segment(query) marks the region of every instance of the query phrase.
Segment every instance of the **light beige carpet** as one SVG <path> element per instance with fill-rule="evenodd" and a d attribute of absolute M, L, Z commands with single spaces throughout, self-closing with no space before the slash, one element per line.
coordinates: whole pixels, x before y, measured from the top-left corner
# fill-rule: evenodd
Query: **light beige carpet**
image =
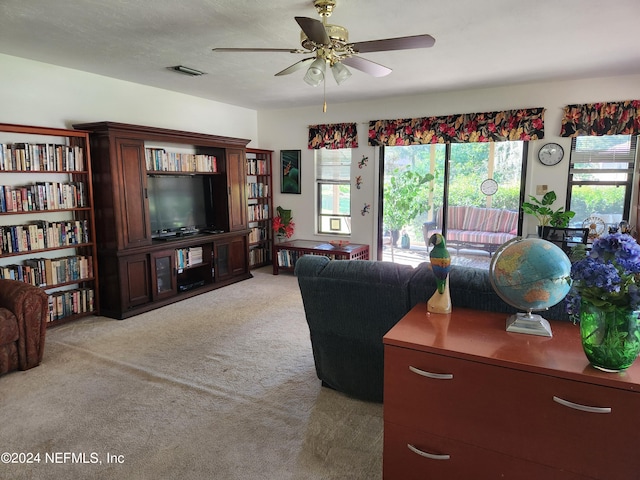
<path fill-rule="evenodd" d="M 254 271 L 254 278 L 122 321 L 94 316 L 49 330 L 43 364 L 27 372 L 14 372 L 0 377 L 0 451 L 39 455 L 39 463 L 0 463 L 0 479 L 274 479 L 380 479 L 382 467 L 382 405 L 358 401 L 321 386 L 314 369 L 309 335 L 296 278 L 289 274 L 273 276 L 269 267 Z M 27 456 L 15 457 L 18 462 L 29 460 Z M 123 463 L 106 463 L 108 457 Z"/>

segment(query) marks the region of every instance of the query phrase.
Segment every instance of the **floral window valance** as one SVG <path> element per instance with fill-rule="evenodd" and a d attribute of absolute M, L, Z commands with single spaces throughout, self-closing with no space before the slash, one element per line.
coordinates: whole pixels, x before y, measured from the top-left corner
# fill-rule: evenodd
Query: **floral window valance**
<path fill-rule="evenodd" d="M 640 100 L 629 100 L 620 102 L 605 102 L 586 104 L 567 105 L 564 110 L 560 136 L 565 137 L 588 136 L 617 135 L 634 135 L 640 133 Z"/>
<path fill-rule="evenodd" d="M 392 146 L 445 143 L 486 142 L 524 140 L 534 140 L 544 138 L 544 123 L 543 116 L 545 108 L 536 108 L 494 112 L 461 114 L 444 116 L 391 120 L 378 120 L 369 122 L 369 146 Z"/>
<path fill-rule="evenodd" d="M 341 123 L 339 124 L 333 124 L 315 125 L 309 126 L 309 130 L 308 149 L 319 149 L 324 148 L 329 149 L 358 148 L 358 141 L 356 123 Z"/>

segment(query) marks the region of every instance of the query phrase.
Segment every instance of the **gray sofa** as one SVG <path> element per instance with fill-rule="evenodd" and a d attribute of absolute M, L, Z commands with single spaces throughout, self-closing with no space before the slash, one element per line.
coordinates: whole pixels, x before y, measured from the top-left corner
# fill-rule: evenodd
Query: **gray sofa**
<path fill-rule="evenodd" d="M 417 303 L 426 302 L 436 290 L 434 278 L 429 263 L 423 263 L 415 268 L 390 262 L 335 260 L 322 256 L 305 255 L 296 262 L 295 270 L 303 301 L 306 319 L 309 327 L 316 372 L 323 385 L 363 400 L 381 402 L 383 391 L 383 335 Z M 450 287 L 453 308 L 460 307 L 499 312 L 510 314 L 517 310 L 504 302 L 492 289 L 487 270 L 456 266 L 450 272 Z M 566 320 L 562 302 L 544 314 L 544 318 Z"/>

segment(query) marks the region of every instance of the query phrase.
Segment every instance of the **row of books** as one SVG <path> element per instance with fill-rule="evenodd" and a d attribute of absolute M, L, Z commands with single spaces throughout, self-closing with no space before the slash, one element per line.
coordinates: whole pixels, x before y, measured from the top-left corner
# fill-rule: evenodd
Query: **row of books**
<path fill-rule="evenodd" d="M 248 221 L 250 222 L 269 219 L 269 204 L 257 204 L 253 205 L 248 205 Z"/>
<path fill-rule="evenodd" d="M 12 144 L 0 144 L 0 171 L 62 171 L 66 172 L 77 171 L 83 171 L 85 167 L 84 151 L 82 146 L 73 146 L 57 144 L 48 144 L 14 143 Z"/>
<path fill-rule="evenodd" d="M 189 247 L 187 248 L 176 249 L 176 265 L 177 269 L 183 269 L 194 265 L 203 264 L 203 247 Z"/>
<path fill-rule="evenodd" d="M 49 287 L 65 283 L 70 283 L 87 279 L 93 278 L 93 261 L 91 256 L 77 255 L 54 258 L 33 258 L 24 260 L 21 265 L 13 264 L 0 267 L 0 278 L 22 281 L 40 287 Z"/>
<path fill-rule="evenodd" d="M 253 248 L 249 250 L 249 265 L 252 266 L 262 264 L 269 262 L 269 251 L 265 248 Z"/>
<path fill-rule="evenodd" d="M 205 172 L 214 173 L 218 172 L 217 159 L 214 155 L 170 152 L 160 148 L 145 148 L 145 154 L 146 166 L 147 170 L 152 171 L 185 172 Z"/>
<path fill-rule="evenodd" d="M 254 227 L 250 229 L 249 237 L 249 242 L 252 243 L 256 243 L 260 241 L 265 240 L 267 237 L 267 228 L 265 227 Z"/>
<path fill-rule="evenodd" d="M 63 319 L 70 316 L 85 313 L 93 312 L 95 303 L 95 294 L 93 289 L 89 288 L 80 288 L 80 289 L 56 292 L 49 296 L 49 304 L 48 321 L 50 322 Z"/>
<path fill-rule="evenodd" d="M 277 251 L 277 256 L 278 266 L 283 267 L 294 267 L 295 263 L 304 253 L 298 251 L 282 250 Z"/>
<path fill-rule="evenodd" d="M 268 174 L 267 162 L 266 160 L 247 158 L 247 175 L 264 175 Z"/>
<path fill-rule="evenodd" d="M 35 184 L 24 186 L 18 186 L 0 185 L 0 212 L 4 213 L 9 212 L 26 212 L 44 210 L 54 210 L 87 207 L 87 199 L 85 186 L 83 182 L 60 183 L 61 182 L 36 182 Z"/>
<path fill-rule="evenodd" d="M 51 222 L 44 220 L 39 220 L 29 224 L 8 226 L 0 226 L 0 254 L 24 252 L 75 245 L 89 242 L 89 230 L 87 220 L 75 220 Z"/>
<path fill-rule="evenodd" d="M 309 251 L 303 252 L 295 250 L 279 250 L 277 253 L 278 266 L 286 268 L 295 266 L 295 262 L 303 255 L 323 255 L 328 257 L 331 259 L 336 259 L 335 255 L 329 254 L 323 254 L 308 252 Z"/>
<path fill-rule="evenodd" d="M 267 197 L 269 194 L 269 187 L 267 184 L 254 182 L 248 182 L 249 198 L 256 198 Z"/>

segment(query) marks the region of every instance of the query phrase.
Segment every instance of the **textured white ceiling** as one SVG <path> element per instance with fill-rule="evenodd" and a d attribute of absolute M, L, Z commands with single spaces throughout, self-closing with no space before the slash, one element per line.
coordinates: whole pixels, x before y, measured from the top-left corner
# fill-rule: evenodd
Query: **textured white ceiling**
<path fill-rule="evenodd" d="M 0 0 L 0 53 L 27 58 L 258 110 L 322 104 L 323 87 L 310 87 L 302 81 L 304 70 L 276 78 L 274 74 L 305 57 L 289 53 L 223 53 L 210 51 L 215 47 L 255 47 L 298 48 L 300 31 L 294 16 L 319 18 L 310 0 Z M 640 20 L 640 0 L 396 0 L 337 0 L 337 7 L 329 22 L 348 28 L 352 42 L 428 33 L 437 39 L 434 48 L 375 53 L 361 55 L 394 70 L 388 77 L 374 78 L 352 68 L 353 76 L 339 87 L 329 76 L 326 85 L 327 100 L 334 103 L 400 95 L 561 79 L 599 77 L 640 73 L 640 49 L 638 27 Z M 203 77 L 187 77 L 166 69 L 170 66 L 180 64 L 207 72 Z"/>

